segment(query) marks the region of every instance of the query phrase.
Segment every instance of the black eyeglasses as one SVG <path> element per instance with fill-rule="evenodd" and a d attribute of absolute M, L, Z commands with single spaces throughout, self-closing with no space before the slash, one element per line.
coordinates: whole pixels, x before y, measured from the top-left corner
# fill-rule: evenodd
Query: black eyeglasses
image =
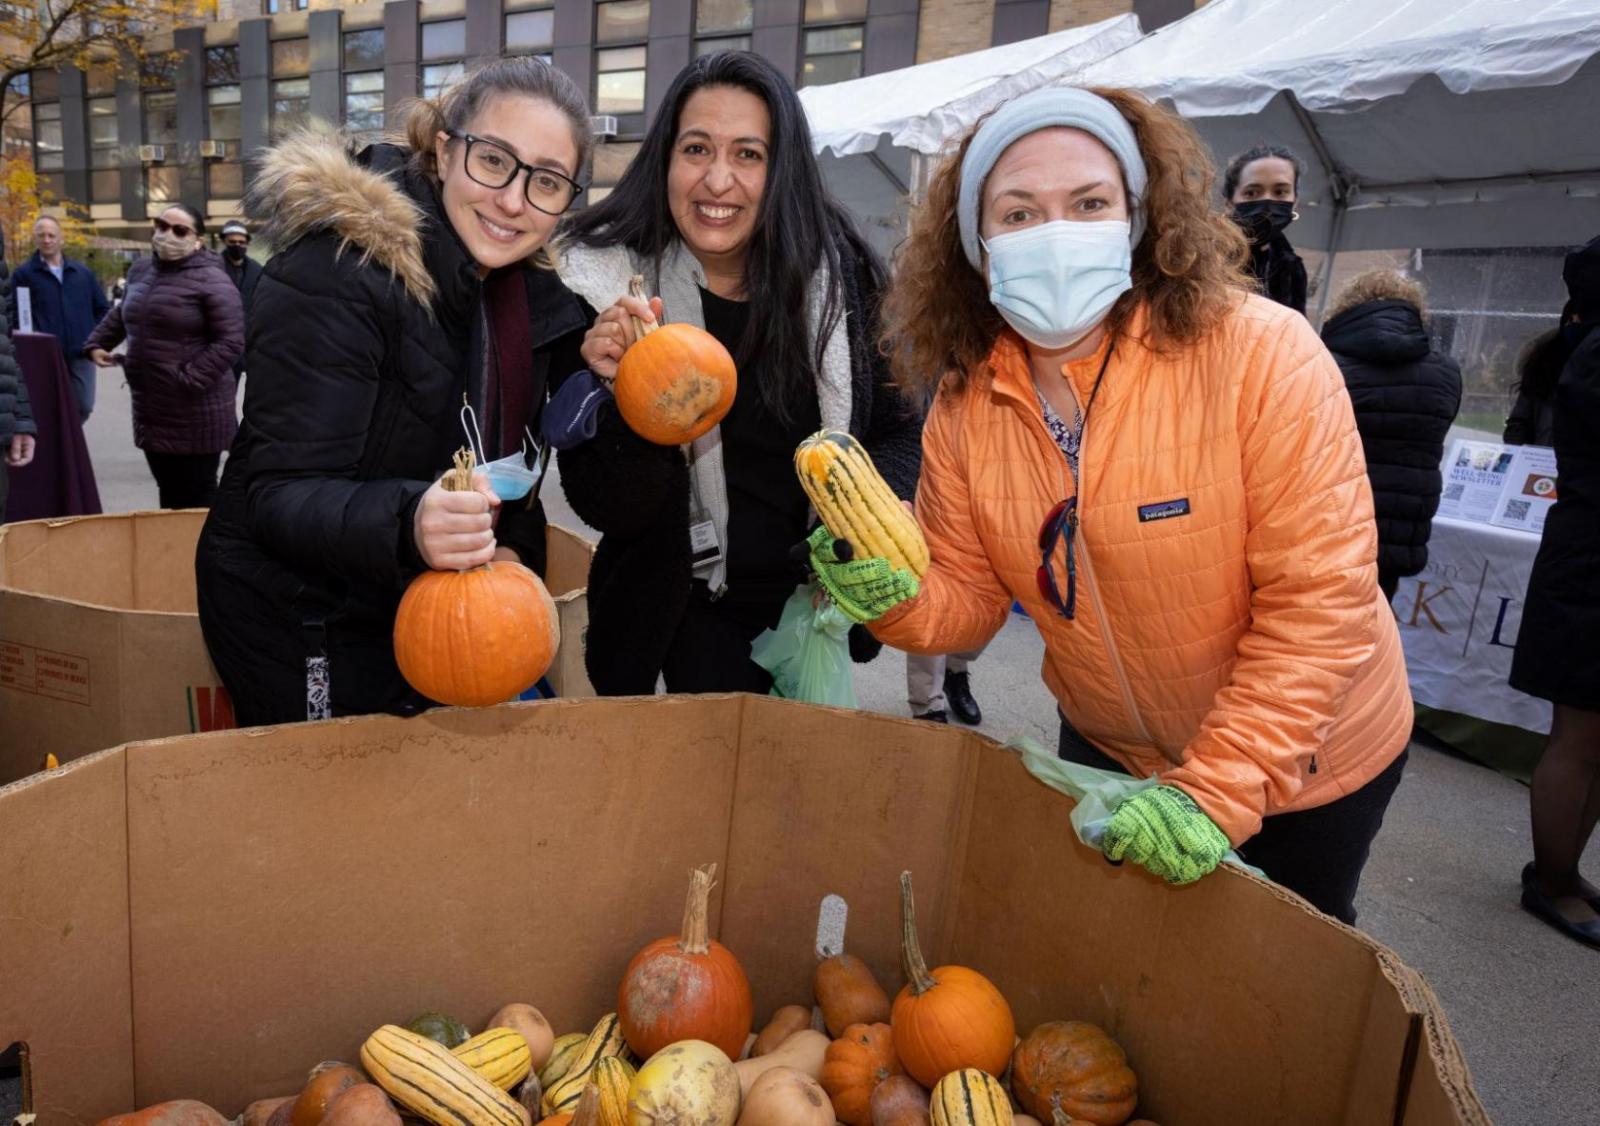
<path fill-rule="evenodd" d="M 1075 537 L 1077 496 L 1073 496 L 1056 504 L 1046 516 L 1040 530 L 1038 540 L 1041 553 L 1041 562 L 1036 572 L 1036 581 L 1041 595 L 1066 619 L 1071 620 L 1075 617 L 1076 571 L 1073 547 Z M 1066 592 L 1064 598 L 1055 579 L 1053 561 L 1056 545 L 1061 540 L 1065 540 Z"/>
<path fill-rule="evenodd" d="M 155 218 L 153 222 L 154 228 L 158 233 L 171 233 L 182 239 L 186 239 L 195 234 L 194 229 L 184 224 L 171 224 L 159 218 Z"/>
<path fill-rule="evenodd" d="M 480 185 L 497 190 L 505 188 L 523 171 L 527 173 L 524 195 L 530 205 L 545 214 L 559 215 L 569 208 L 582 187 L 577 181 L 553 169 L 528 165 L 501 144 L 458 130 L 450 130 L 447 135 L 465 143 L 465 169 L 469 178 Z"/>

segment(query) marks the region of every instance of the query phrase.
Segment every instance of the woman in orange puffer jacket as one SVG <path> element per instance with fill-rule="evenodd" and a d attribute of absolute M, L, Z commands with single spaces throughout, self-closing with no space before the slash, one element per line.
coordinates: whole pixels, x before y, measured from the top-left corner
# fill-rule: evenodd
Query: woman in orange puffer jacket
<path fill-rule="evenodd" d="M 1378 587 L 1373 503 L 1354 417 L 1339 369 L 1302 316 L 1245 290 L 1243 237 L 1214 204 L 1206 155 L 1187 124 L 1129 92 L 1053 89 L 1027 94 L 990 115 L 936 175 L 900 262 L 885 321 L 900 379 L 914 397 L 935 390 L 915 511 L 933 559 L 921 582 L 878 561 L 841 562 L 825 532 L 813 538 L 813 564 L 823 582 L 887 644 L 937 654 L 981 647 L 1003 624 L 1014 599 L 1032 615 L 1046 643 L 1043 675 L 1063 714 L 1062 756 L 1161 780 L 1115 810 L 1102 848 L 1181 884 L 1209 872 L 1229 847 L 1326 912 L 1352 922 L 1357 880 L 1403 768 L 1412 711 L 1396 623 Z"/>

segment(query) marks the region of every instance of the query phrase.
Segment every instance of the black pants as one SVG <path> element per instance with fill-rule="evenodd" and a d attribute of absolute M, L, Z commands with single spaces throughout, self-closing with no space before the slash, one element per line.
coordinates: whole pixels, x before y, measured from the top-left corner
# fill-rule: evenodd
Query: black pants
<path fill-rule="evenodd" d="M 1354 901 L 1360 877 L 1389 803 L 1399 783 L 1408 754 L 1406 750 L 1360 790 L 1319 807 L 1265 817 L 1261 830 L 1236 850 L 1246 862 L 1262 870 L 1273 881 L 1301 895 L 1321 911 L 1353 926 L 1356 916 Z M 1098 750 L 1063 721 L 1058 753 L 1063 760 L 1127 774 L 1122 765 Z"/>
<path fill-rule="evenodd" d="M 196 454 L 163 453 L 145 450 L 145 458 L 158 485 L 160 506 L 164 509 L 207 508 L 211 505 L 217 486 L 217 477 L 220 453 Z"/>
<path fill-rule="evenodd" d="M 751 659 L 751 644 L 761 632 L 778 624 L 788 594 L 774 600 L 710 600 L 703 583 L 696 583 L 684 615 L 666 657 L 662 671 L 668 693 L 698 693 L 747 692 L 766 695 L 772 687 L 772 676 Z"/>

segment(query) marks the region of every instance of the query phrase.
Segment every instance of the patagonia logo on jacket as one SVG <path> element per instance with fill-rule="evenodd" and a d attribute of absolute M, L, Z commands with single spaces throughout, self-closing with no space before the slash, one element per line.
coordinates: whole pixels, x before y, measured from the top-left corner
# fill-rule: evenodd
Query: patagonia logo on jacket
<path fill-rule="evenodd" d="M 1191 511 L 1189 499 L 1185 498 L 1171 500 L 1140 506 L 1138 510 L 1139 519 L 1141 523 L 1161 520 L 1189 515 Z"/>

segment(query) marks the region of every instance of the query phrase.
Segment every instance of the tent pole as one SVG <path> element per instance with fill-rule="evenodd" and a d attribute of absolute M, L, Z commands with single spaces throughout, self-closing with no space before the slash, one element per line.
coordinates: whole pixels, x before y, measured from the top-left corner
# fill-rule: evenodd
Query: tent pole
<path fill-rule="evenodd" d="M 1331 283 L 1333 275 L 1335 260 L 1341 244 L 1343 229 L 1348 208 L 1347 202 L 1340 198 L 1335 204 L 1328 249 L 1320 274 L 1315 316 L 1312 323 L 1320 333 L 1323 326 L 1325 314 L 1330 298 Z"/>

